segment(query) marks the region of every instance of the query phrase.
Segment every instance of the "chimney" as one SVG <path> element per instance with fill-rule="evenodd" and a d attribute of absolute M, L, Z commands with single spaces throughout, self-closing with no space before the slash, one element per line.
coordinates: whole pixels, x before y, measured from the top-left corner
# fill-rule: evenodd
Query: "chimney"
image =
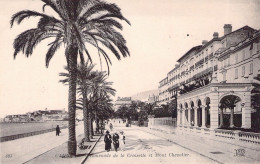
<path fill-rule="evenodd" d="M 224 27 L 224 35 L 226 35 L 232 32 L 232 25 L 230 24 L 225 24 Z"/>
<path fill-rule="evenodd" d="M 207 40 L 203 40 L 202 43 L 203 47 L 208 41 Z"/>
<path fill-rule="evenodd" d="M 219 35 L 218 32 L 214 32 L 213 35 L 214 40 L 215 39 L 218 38 Z"/>

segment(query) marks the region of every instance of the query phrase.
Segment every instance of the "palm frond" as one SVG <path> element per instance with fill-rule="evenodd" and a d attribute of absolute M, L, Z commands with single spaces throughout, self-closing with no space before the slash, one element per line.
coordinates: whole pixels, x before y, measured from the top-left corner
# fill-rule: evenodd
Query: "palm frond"
<path fill-rule="evenodd" d="M 46 67 L 48 68 L 50 60 L 51 60 L 55 53 L 62 43 L 62 41 L 60 41 L 61 36 L 58 36 L 55 41 L 51 44 L 51 46 L 48 51 L 46 55 Z"/>
<path fill-rule="evenodd" d="M 58 3 L 57 5 L 57 1 L 55 5 L 55 1 L 49 0 L 40 0 L 42 1 L 46 4 L 44 5 L 43 6 L 43 12 L 44 10 L 45 5 L 46 6 L 50 6 L 60 17 L 61 18 L 64 20 L 66 20 L 66 19 L 62 13 L 57 7 Z"/>
<path fill-rule="evenodd" d="M 115 4 L 110 4 L 103 2 L 99 2 L 101 3 L 98 3 L 94 5 L 87 10 L 85 12 L 81 17 L 82 19 L 87 18 L 88 18 L 92 15 L 96 13 L 104 12 L 108 12 L 112 14 L 118 15 L 122 15 L 121 13 L 121 9 Z"/>
<path fill-rule="evenodd" d="M 18 22 L 16 23 L 19 24 L 26 18 L 33 17 L 41 16 L 39 17 L 51 17 L 45 14 L 40 13 L 35 11 L 28 10 L 24 10 L 19 12 L 18 12 L 12 16 L 11 20 L 10 21 L 11 28 L 13 26 L 14 22 Z"/>

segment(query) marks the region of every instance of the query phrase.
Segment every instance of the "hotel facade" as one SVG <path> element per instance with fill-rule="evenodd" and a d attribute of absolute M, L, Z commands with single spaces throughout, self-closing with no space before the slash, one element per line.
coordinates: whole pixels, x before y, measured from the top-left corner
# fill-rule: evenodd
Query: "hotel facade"
<path fill-rule="evenodd" d="M 248 26 L 245 26 L 232 32 L 232 24 L 224 24 L 224 34 L 221 38 L 217 32 L 213 32 L 213 38 L 209 41 L 204 40 L 201 45 L 193 47 L 180 58 L 174 68 L 168 73 L 166 77 L 159 82 L 159 104 L 166 104 L 173 100 L 177 101 L 177 125 L 180 129 L 189 128 L 195 131 L 199 131 L 203 130 L 208 131 L 220 128 L 232 128 L 236 127 L 248 129 L 259 126 L 259 106 L 260 100 L 254 97 L 259 97 L 260 85 L 259 77 L 260 75 L 260 31 L 254 29 Z"/>

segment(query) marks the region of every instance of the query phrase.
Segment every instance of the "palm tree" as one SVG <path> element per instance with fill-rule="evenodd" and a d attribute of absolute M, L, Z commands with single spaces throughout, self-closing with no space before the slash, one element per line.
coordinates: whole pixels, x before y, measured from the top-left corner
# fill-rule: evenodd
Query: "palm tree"
<path fill-rule="evenodd" d="M 81 97 L 79 100 L 76 101 L 80 102 L 78 104 L 82 107 L 78 107 L 83 110 L 84 127 L 85 141 L 90 141 L 89 137 L 88 118 L 88 112 L 89 114 L 88 107 L 88 95 L 89 95 L 91 90 L 89 89 L 94 82 L 95 84 L 96 73 L 93 71 L 94 65 L 89 62 L 89 60 L 85 63 L 81 62 L 77 67 L 77 83 L 78 87 L 77 88 L 79 93 Z M 58 75 L 65 77 L 65 79 L 59 81 L 63 83 L 66 84 L 67 84 L 69 80 L 70 74 L 68 73 L 61 73 Z M 68 69 L 69 68 L 65 67 L 65 70 L 68 71 Z"/>
<path fill-rule="evenodd" d="M 25 18 L 36 17 L 40 17 L 37 27 L 25 31 L 19 35 L 17 37 L 14 41 L 14 59 L 19 52 L 24 53 L 28 57 L 33 54 L 33 49 L 43 40 L 50 38 L 54 38 L 54 40 L 49 43 L 50 48 L 48 50 L 46 56 L 46 67 L 48 67 L 50 61 L 56 52 L 63 43 L 65 46 L 65 55 L 70 76 L 69 81 L 68 111 L 69 115 L 69 129 L 68 152 L 71 155 L 76 155 L 75 119 L 76 95 L 77 63 L 78 55 L 83 63 L 84 61 L 84 53 L 88 56 L 89 60 L 92 61 L 91 57 L 85 45 L 87 43 L 97 48 L 98 52 L 104 57 L 109 71 L 109 65 L 111 62 L 103 47 L 108 48 L 120 61 L 121 57 L 120 54 L 125 58 L 129 53 L 124 37 L 117 31 L 114 28 L 122 29 L 122 25 L 117 21 L 118 19 L 123 20 L 130 24 L 128 20 L 124 18 L 118 6 L 114 4 L 110 4 L 97 0 L 42 0 L 44 3 L 43 8 L 43 12 L 39 12 L 28 10 L 20 11 L 13 15 L 10 22 L 11 28 L 16 21 L 19 25 Z M 44 10 L 47 6 L 54 10 L 57 14 L 58 18 L 46 14 Z"/>
<path fill-rule="evenodd" d="M 95 111 L 95 116 L 96 126 L 97 130 L 95 131 L 99 131 L 99 121 L 97 116 L 97 112 L 98 108 L 97 108 L 100 101 L 105 99 L 109 99 L 110 96 L 114 96 L 116 91 L 116 90 L 111 87 L 113 83 L 111 82 L 107 82 L 107 76 L 106 72 L 97 72 L 98 76 L 97 80 L 93 87 L 92 88 L 93 91 L 92 92 L 91 100 L 93 105 L 92 111 Z"/>

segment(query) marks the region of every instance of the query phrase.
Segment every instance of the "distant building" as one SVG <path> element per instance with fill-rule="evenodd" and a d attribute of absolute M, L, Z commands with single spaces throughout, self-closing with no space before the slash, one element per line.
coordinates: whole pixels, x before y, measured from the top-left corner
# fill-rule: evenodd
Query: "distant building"
<path fill-rule="evenodd" d="M 159 95 L 156 95 L 152 94 L 154 95 L 149 95 L 148 99 L 148 103 L 153 104 L 153 103 L 157 103 L 159 100 Z"/>
<path fill-rule="evenodd" d="M 123 98 L 119 97 L 118 98 L 115 102 L 114 105 L 114 110 L 117 111 L 120 106 L 128 106 L 128 107 L 132 104 L 132 100 L 131 97 L 121 97 Z"/>
<path fill-rule="evenodd" d="M 67 113 L 64 108 L 63 110 L 40 110 L 32 112 L 29 112 L 25 114 L 9 115 L 8 115 L 2 120 L 5 122 L 21 122 L 36 121 L 40 121 L 57 120 L 63 120 L 68 119 L 68 113 Z"/>

